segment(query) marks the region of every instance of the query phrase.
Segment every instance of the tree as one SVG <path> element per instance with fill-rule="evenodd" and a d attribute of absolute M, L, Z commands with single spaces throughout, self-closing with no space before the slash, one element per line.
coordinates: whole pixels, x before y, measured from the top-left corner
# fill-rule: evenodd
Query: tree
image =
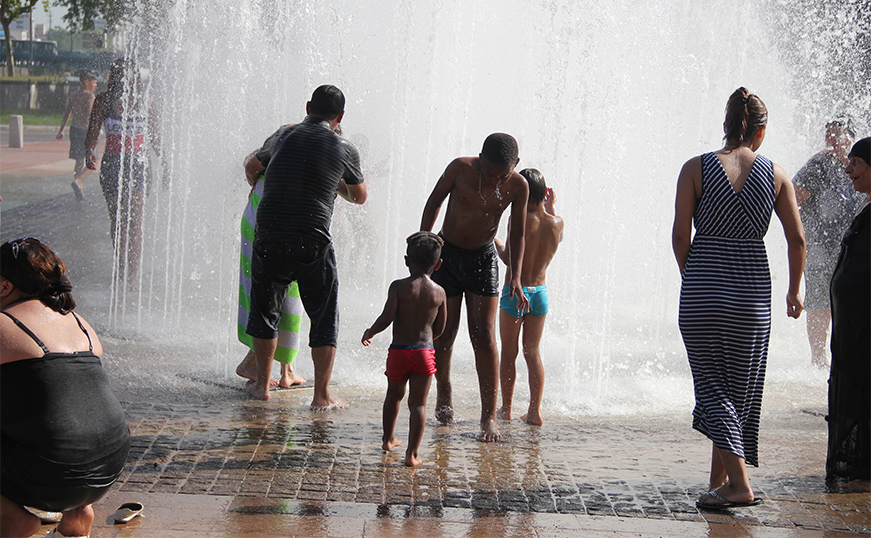
<path fill-rule="evenodd" d="M 109 28 L 115 28 L 128 14 L 134 3 L 121 0 L 46 0 L 53 4 L 67 8 L 67 13 L 64 18 L 70 32 L 79 32 L 85 30 L 90 30 L 94 28 L 94 20 L 98 18 L 105 19 Z"/>
<path fill-rule="evenodd" d="M 35 5 L 40 0 L 0 0 L 0 24 L 2 24 L 7 53 L 6 63 L 8 76 L 14 76 L 14 53 L 12 43 L 12 38 L 10 32 L 10 26 L 12 22 L 26 13 L 30 13 Z"/>

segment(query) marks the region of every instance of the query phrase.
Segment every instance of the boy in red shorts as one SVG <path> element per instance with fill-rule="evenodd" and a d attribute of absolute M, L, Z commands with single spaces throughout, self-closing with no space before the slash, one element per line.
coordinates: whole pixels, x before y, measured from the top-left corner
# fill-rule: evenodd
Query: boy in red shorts
<path fill-rule="evenodd" d="M 388 388 L 383 407 L 383 450 L 388 451 L 402 443 L 393 435 L 401 401 L 405 394 L 406 382 L 409 386 L 408 406 L 410 411 L 409 441 L 404 462 L 407 466 L 418 466 L 422 461 L 418 454 L 418 449 L 422 440 L 426 409 L 426 402 L 432 378 L 436 371 L 433 340 L 444 331 L 447 313 L 445 292 L 443 288 L 431 280 L 430 276 L 441 264 L 441 249 L 443 242 L 439 235 L 429 232 L 417 232 L 408 237 L 405 260 L 410 272 L 409 277 L 392 282 L 389 288 L 387 301 L 381 314 L 373 324 L 362 336 L 362 344 L 367 347 L 374 336 L 393 324 L 393 340 L 388 352 L 386 375 L 388 379 Z"/>

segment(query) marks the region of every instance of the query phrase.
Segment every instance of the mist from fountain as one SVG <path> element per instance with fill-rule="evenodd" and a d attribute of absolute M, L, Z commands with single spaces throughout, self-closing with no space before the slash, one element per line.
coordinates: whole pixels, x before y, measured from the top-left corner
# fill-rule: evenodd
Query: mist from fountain
<path fill-rule="evenodd" d="M 547 372 L 545 411 L 569 416 L 691 410 L 692 385 L 677 322 L 680 281 L 670 242 L 675 182 L 682 163 L 694 155 L 721 147 L 723 112 L 728 94 L 744 85 L 767 102 L 770 128 L 761 152 L 793 174 L 822 144 L 822 125 L 833 115 L 847 112 L 867 123 L 868 91 L 845 84 L 844 100 L 804 101 L 833 67 L 815 63 L 816 75 L 798 85 L 802 56 L 788 56 L 788 36 L 771 28 L 793 28 L 801 13 L 784 1 L 711 5 L 687 0 L 617 1 L 607 7 L 584 1 L 439 2 L 379 1 L 374 3 L 250 0 L 178 0 L 165 6 L 159 23 L 130 25 L 130 53 L 149 75 L 148 96 L 160 114 L 162 157 L 155 168 L 169 178 L 167 189 L 154 188 L 147 205 L 144 259 L 139 292 L 116 291 L 106 325 L 118 337 L 192 345 L 203 352 L 193 364 L 228 379 L 246 349 L 235 341 L 240 218 L 248 190 L 242 170 L 242 159 L 282 124 L 300 121 L 312 90 L 323 82 L 338 85 L 348 98 L 343 132 L 361 148 L 370 199 L 362 209 L 338 199 L 332 230 L 339 262 L 341 327 L 334 382 L 382 390 L 388 332 L 364 350 L 358 339 L 381 310 L 389 281 L 405 276 L 403 239 L 418 228 L 424 202 L 445 166 L 456 156 L 477 154 L 486 135 L 497 130 L 513 134 L 520 141 L 520 166 L 539 168 L 557 193 L 556 209 L 566 220 L 565 239 L 547 275 L 551 306 L 542 350 Z M 770 379 L 824 387 L 826 374 L 811 370 L 804 323 L 785 317 L 786 246 L 776 217 L 766 239 L 773 279 Z M 463 328 L 454 351 L 456 398 L 478 399 L 471 348 Z M 854 38 L 838 11 L 826 14 L 832 40 Z M 296 362 L 301 373 L 311 375 L 307 351 Z M 518 384 L 518 406 L 528 394 L 522 381 Z"/>

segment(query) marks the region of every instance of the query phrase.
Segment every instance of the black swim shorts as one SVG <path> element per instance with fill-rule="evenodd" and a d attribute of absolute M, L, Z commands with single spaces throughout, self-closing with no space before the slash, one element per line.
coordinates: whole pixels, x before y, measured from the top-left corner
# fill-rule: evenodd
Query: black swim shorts
<path fill-rule="evenodd" d="M 338 275 L 335 254 L 332 243 L 325 243 L 301 238 L 290 242 L 280 241 L 270 241 L 257 231 L 253 247 L 251 299 L 250 310 L 246 332 L 253 337 L 264 339 L 277 338 L 281 307 L 290 285 L 294 280 L 298 283 L 302 304 L 311 321 L 309 347 L 336 346 L 338 333 Z"/>
<path fill-rule="evenodd" d="M 69 158 L 78 160 L 79 159 L 85 159 L 87 155 L 86 139 L 87 133 L 87 129 L 78 127 L 70 127 L 69 136 L 70 143 Z"/>
<path fill-rule="evenodd" d="M 491 242 L 477 249 L 472 250 L 464 249 L 445 241 L 441 254 L 442 264 L 438 270 L 432 274 L 432 279 L 445 289 L 447 298 L 460 296 L 467 291 L 476 295 L 488 297 L 497 297 L 500 291 L 498 268 L 498 255 L 494 243 Z"/>

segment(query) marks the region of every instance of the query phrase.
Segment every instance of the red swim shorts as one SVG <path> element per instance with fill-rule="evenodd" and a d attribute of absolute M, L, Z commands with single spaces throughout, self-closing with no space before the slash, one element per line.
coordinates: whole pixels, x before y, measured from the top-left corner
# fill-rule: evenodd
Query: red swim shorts
<path fill-rule="evenodd" d="M 436 373 L 434 350 L 432 346 L 391 346 L 388 351 L 387 366 L 385 374 L 390 381 L 405 383 L 408 379 L 410 374 L 428 376 Z"/>

